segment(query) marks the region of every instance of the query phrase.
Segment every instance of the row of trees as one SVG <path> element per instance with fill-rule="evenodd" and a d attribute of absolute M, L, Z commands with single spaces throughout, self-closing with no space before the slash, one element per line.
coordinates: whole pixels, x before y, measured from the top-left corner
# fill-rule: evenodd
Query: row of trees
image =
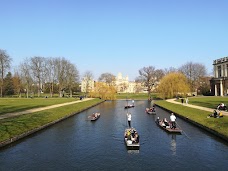
<path fill-rule="evenodd" d="M 10 65 L 12 60 L 6 52 L 7 51 L 0 50 L 0 65 L 2 66 L 0 71 L 1 73 L 0 84 L 1 82 L 1 97 L 4 95 L 9 95 L 16 94 L 21 95 L 21 93 L 25 93 L 27 97 L 31 96 L 32 94 L 37 93 L 37 96 L 40 97 L 41 93 L 49 91 L 51 98 L 54 93 L 58 92 L 60 97 L 64 96 L 64 92 L 68 91 L 71 97 L 74 89 L 78 88 L 79 80 L 79 73 L 75 65 L 69 61 L 62 57 L 52 58 L 48 58 L 36 56 L 27 59 L 19 65 L 17 69 L 15 69 L 13 77 L 11 72 L 6 73 L 10 69 Z"/>
<path fill-rule="evenodd" d="M 160 98 L 173 98 L 173 97 L 190 95 L 193 93 L 202 93 L 205 95 L 209 95 L 210 90 L 210 86 L 209 81 L 206 76 L 207 75 L 205 66 L 198 63 L 188 62 L 177 69 L 170 67 L 172 68 L 161 70 L 163 69 L 157 69 L 152 66 L 144 67 L 139 70 L 139 75 L 136 79 L 136 85 L 140 84 L 147 89 L 148 93 L 148 98 L 150 98 L 152 91 L 159 93 Z M 110 73 L 102 73 L 98 80 L 99 84 L 97 83 L 94 91 L 90 95 L 103 98 L 110 99 L 115 98 L 114 94 L 117 92 L 115 82 L 115 76 Z M 88 80 L 93 80 L 93 73 L 88 71 L 85 76 Z"/>
<path fill-rule="evenodd" d="M 165 98 L 174 98 L 172 97 L 191 95 L 192 93 L 196 93 L 204 95 L 210 95 L 210 86 L 209 79 L 210 79 L 207 75 L 206 69 L 204 65 L 199 63 L 187 62 L 187 63 L 183 65 L 179 68 L 172 68 L 161 70 L 163 69 L 156 69 L 152 66 L 144 67 L 139 70 L 139 75 L 136 79 L 136 82 L 140 83 L 145 87 L 147 88 L 148 94 L 148 98 L 150 97 L 152 90 L 155 92 L 159 93 L 159 96 L 164 99 Z"/>
<path fill-rule="evenodd" d="M 208 95 L 210 91 L 210 86 L 209 82 L 205 79 L 207 75 L 206 69 L 204 65 L 199 63 L 187 62 L 187 63 L 183 65 L 179 68 L 177 69 L 172 67 L 168 69 L 160 70 L 162 69 L 156 69 L 152 66 L 146 67 L 144 67 L 138 71 L 140 76 L 137 79 L 137 81 L 142 83 L 145 87 L 147 87 L 148 92 L 148 96 L 150 96 L 151 91 L 154 87 L 156 92 L 158 92 L 161 98 L 170 98 L 178 96 L 185 96 L 190 93 L 192 94 L 193 92 L 200 93 L 198 90 L 202 90 L 200 91 L 204 93 L 204 95 Z"/>
<path fill-rule="evenodd" d="M 1 75 L 0 82 L 1 97 L 4 95 L 8 95 L 17 94 L 19 97 L 24 92 L 28 98 L 32 94 L 37 93 L 38 98 L 42 92 L 50 93 L 51 98 L 55 92 L 62 98 L 67 91 L 72 98 L 73 91 L 79 91 L 79 72 L 74 64 L 62 57 L 52 58 L 48 58 L 36 56 L 24 60 L 15 70 L 13 75 L 9 72 L 12 60 L 4 50 L 0 50 L 0 71 Z M 198 89 L 203 89 L 203 91 L 208 93 L 210 86 L 208 82 L 204 80 L 206 75 L 206 69 L 204 65 L 198 63 L 188 62 L 179 68 L 157 69 L 153 66 L 149 66 L 139 69 L 139 76 L 135 79 L 136 83 L 140 83 L 142 86 L 147 88 L 149 97 L 152 91 L 158 92 L 162 98 L 168 98 L 176 96 L 180 93 L 185 94 L 190 92 L 194 92 Z M 92 94 L 90 95 L 104 98 L 114 99 L 113 93 L 117 91 L 114 84 L 116 76 L 108 72 L 101 74 L 98 80 L 99 84 L 97 84 Z M 83 76 L 88 81 L 86 93 L 91 92 L 89 89 L 89 82 L 94 79 L 91 71 L 87 71 Z"/>

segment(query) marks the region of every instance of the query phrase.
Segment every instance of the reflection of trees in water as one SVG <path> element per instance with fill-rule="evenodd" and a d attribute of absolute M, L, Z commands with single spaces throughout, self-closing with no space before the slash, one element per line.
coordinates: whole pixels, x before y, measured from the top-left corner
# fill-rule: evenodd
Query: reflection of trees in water
<path fill-rule="evenodd" d="M 170 145 L 171 145 L 171 151 L 173 152 L 172 155 L 176 155 L 176 135 L 175 134 L 171 134 L 173 135 L 170 137 L 172 137 Z"/>

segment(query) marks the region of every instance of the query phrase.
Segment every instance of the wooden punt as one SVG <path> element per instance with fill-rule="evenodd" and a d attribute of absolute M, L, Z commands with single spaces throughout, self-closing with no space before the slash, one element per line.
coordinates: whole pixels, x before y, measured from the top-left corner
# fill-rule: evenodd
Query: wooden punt
<path fill-rule="evenodd" d="M 170 133 L 180 133 L 181 135 L 182 131 L 181 129 L 177 127 L 173 129 L 169 126 L 164 127 L 166 126 L 162 126 L 162 122 L 160 121 L 155 121 L 158 126 L 164 130 Z"/>
<path fill-rule="evenodd" d="M 90 116 L 89 117 L 91 121 L 95 121 L 100 118 L 100 113 L 95 113 Z"/>
<path fill-rule="evenodd" d="M 138 150 L 140 146 L 139 137 L 138 133 L 135 128 L 126 128 L 124 134 L 124 140 L 127 147 L 127 149 L 136 150 Z M 137 137 L 135 141 L 131 139 L 131 135 L 135 136 L 137 133 L 138 137 L 138 139 Z"/>
<path fill-rule="evenodd" d="M 126 109 L 134 107 L 134 105 L 126 105 L 124 108 Z"/>
<path fill-rule="evenodd" d="M 151 108 L 146 108 L 146 110 L 145 110 L 147 114 L 157 115 L 156 114 L 156 110 L 155 109 L 153 110 L 149 109 Z"/>

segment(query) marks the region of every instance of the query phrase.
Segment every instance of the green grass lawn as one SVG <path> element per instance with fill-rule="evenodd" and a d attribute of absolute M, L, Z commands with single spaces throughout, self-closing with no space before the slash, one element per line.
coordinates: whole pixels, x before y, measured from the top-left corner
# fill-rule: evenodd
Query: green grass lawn
<path fill-rule="evenodd" d="M 34 108 L 43 107 L 52 105 L 57 104 L 74 101 L 79 100 L 78 98 L 0 98 L 0 115 L 7 113 L 13 112 L 17 112 L 26 110 Z"/>
<path fill-rule="evenodd" d="M 57 120 L 73 113 L 77 113 L 85 109 L 98 103 L 102 102 L 103 101 L 99 99 L 92 99 L 94 100 L 84 101 L 80 102 L 82 103 L 78 103 L 70 105 L 60 107 L 43 111 L 19 116 L 17 117 L 0 120 L 0 142 L 7 140 L 11 138 L 40 127 L 47 124 Z"/>
<path fill-rule="evenodd" d="M 79 100 L 79 98 L 0 98 L 0 115 L 2 115 L 6 113 L 17 112 L 18 112 L 30 109 L 48 106 L 52 105 L 57 104 Z M 129 99 L 133 99 L 137 100 L 139 99 L 141 100 L 148 99 L 148 95 L 145 93 L 136 93 L 132 94 L 128 93 L 123 93 L 125 94 L 117 94 L 117 99 L 124 99 L 128 98 Z"/>
<path fill-rule="evenodd" d="M 187 103 L 199 106 L 201 106 L 209 108 L 214 109 L 221 103 L 223 103 L 227 105 L 228 107 L 228 97 L 212 96 L 201 96 L 197 97 L 189 97 L 189 102 Z M 181 102 L 181 99 L 179 99 L 176 101 Z M 184 98 L 184 102 L 185 104 L 185 100 Z"/>
<path fill-rule="evenodd" d="M 207 107 L 213 109 L 214 109 L 221 103 L 223 103 L 227 105 L 228 107 L 228 97 L 212 96 L 206 96 L 202 97 L 194 97 L 188 98 L 189 100 L 189 104 L 191 104 L 199 106 Z"/>

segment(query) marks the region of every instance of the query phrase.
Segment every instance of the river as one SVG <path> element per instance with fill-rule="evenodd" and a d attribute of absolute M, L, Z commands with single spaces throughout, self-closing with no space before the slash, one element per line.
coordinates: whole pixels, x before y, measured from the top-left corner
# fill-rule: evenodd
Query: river
<path fill-rule="evenodd" d="M 154 170 L 173 170 L 177 171 L 196 170 L 206 170 L 204 171 L 216 170 L 225 171 L 228 167 L 228 143 L 177 117 L 177 123 L 184 132 L 178 135 L 168 133 L 157 126 L 154 122 L 157 116 L 169 119 L 170 114 L 162 109 L 157 107 L 157 115 L 149 115 L 145 112 L 145 108 L 150 106 L 148 101 L 135 101 L 135 108 L 125 109 L 126 100 L 120 100 L 116 101 L 107 101 L 67 119 L 48 128 L 3 148 L 0 149 L 0 171 L 6 171 L 15 170 L 19 171 L 30 170 L 46 170 L 83 170 L 81 171 L 104 170 L 115 171 L 119 170 L 123 171 Z M 127 126 L 126 112 L 132 112 L 132 126 L 136 128 L 140 136 L 140 150 L 127 150 L 123 137 L 124 131 Z M 101 116 L 97 121 L 91 122 L 87 117 L 94 112 L 100 112 Z"/>

